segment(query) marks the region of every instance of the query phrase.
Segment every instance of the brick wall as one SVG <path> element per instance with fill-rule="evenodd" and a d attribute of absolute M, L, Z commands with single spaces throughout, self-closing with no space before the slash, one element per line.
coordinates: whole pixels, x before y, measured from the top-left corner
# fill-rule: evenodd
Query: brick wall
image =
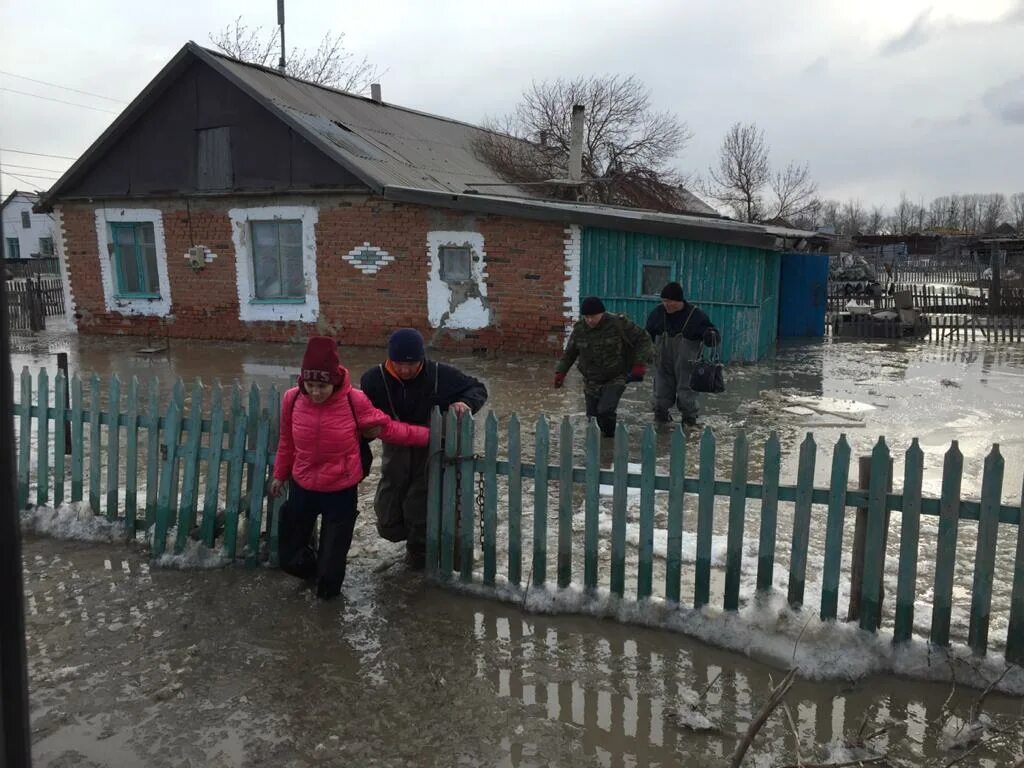
<path fill-rule="evenodd" d="M 559 223 L 462 213 L 365 197 L 335 196 L 267 199 L 222 198 L 190 201 L 188 207 L 180 200 L 124 202 L 124 207 L 157 208 L 163 213 L 172 308 L 172 319 L 123 315 L 106 309 L 101 278 L 94 205 L 73 202 L 60 206 L 64 246 L 80 332 L 99 334 L 168 335 L 179 338 L 297 341 L 315 332 L 338 336 L 345 344 L 379 346 L 394 327 L 416 326 L 433 345 L 441 348 L 559 353 L 565 338 L 565 226 Z M 317 205 L 319 213 L 316 236 L 320 318 L 317 324 L 278 322 L 244 322 L 239 319 L 235 256 L 228 210 L 239 206 Z M 492 326 L 475 331 L 428 328 L 426 287 L 428 274 L 427 233 L 433 230 L 477 231 L 485 238 L 488 300 L 492 315 Z M 341 258 L 366 241 L 396 258 L 374 275 L 366 275 Z M 192 243 L 204 245 L 217 257 L 196 273 L 184 257 Z"/>

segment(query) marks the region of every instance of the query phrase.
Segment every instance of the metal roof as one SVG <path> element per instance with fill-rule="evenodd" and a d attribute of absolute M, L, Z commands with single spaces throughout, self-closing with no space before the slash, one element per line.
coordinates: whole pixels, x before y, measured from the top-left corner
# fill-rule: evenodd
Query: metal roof
<path fill-rule="evenodd" d="M 445 193 L 409 187 L 391 186 L 383 190 L 384 197 L 391 200 L 513 216 L 572 223 L 588 226 L 644 232 L 674 237 L 767 249 L 787 248 L 787 241 L 804 240 L 809 233 L 799 230 L 792 230 L 693 215 L 665 213 L 651 210 L 599 204 L 567 202 L 470 193 L 464 194 Z"/>
<path fill-rule="evenodd" d="M 525 217 L 579 223 L 589 226 L 626 229 L 761 248 L 779 248 L 804 233 L 697 215 L 674 214 L 607 205 L 553 201 L 534 197 L 526 190 L 505 183 L 475 154 L 475 142 L 489 132 L 472 125 L 321 86 L 284 75 L 271 68 L 245 63 L 190 43 L 185 45 L 96 141 L 43 196 L 36 209 L 51 210 L 54 200 L 125 134 L 191 62 L 197 59 L 214 69 L 331 158 L 358 177 L 372 191 L 393 200 Z M 467 190 L 482 185 L 497 186 L 502 194 L 475 194 Z M 713 211 L 702 204 L 696 212 Z M 687 200 L 692 193 L 680 190 Z"/>
<path fill-rule="evenodd" d="M 462 192 L 476 184 L 502 184 L 503 180 L 474 154 L 474 143 L 488 132 L 478 127 L 328 88 L 285 76 L 274 70 L 250 65 L 194 45 L 193 52 L 281 115 L 305 135 L 314 137 L 314 143 L 378 192 L 386 186 L 397 185 L 444 192 Z M 509 195 L 527 195 L 518 188 L 506 187 Z"/>

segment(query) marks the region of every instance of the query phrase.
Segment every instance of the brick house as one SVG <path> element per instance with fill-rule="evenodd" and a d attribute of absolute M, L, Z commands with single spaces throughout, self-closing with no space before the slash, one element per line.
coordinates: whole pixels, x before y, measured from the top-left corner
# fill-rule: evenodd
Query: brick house
<path fill-rule="evenodd" d="M 299 340 L 314 332 L 332 335 L 351 345 L 378 345 L 397 326 L 418 327 L 435 347 L 557 353 L 577 312 L 580 295 L 602 287 L 611 307 L 639 314 L 658 299 L 642 288 L 670 276 L 690 282 L 687 265 L 697 246 L 714 249 L 736 274 L 758 273 L 738 310 L 759 313 L 752 343 L 732 350 L 735 357 L 754 360 L 774 338 L 779 250 L 786 240 L 762 227 L 723 220 L 698 201 L 699 217 L 539 199 L 506 184 L 478 158 L 473 146 L 483 129 L 381 102 L 321 87 L 187 44 L 41 200 L 37 209 L 54 212 L 59 251 L 80 333 L 152 335 L 231 340 Z M 633 246 L 602 247 L 588 265 L 589 243 L 603 243 L 615 233 L 669 243 L 654 260 L 629 264 L 627 286 L 604 284 L 604 261 L 636 259 Z M 703 277 L 715 284 L 715 266 L 706 267 Z M 696 300 L 715 302 L 695 289 Z M 720 321 L 728 334 L 728 312 Z"/>

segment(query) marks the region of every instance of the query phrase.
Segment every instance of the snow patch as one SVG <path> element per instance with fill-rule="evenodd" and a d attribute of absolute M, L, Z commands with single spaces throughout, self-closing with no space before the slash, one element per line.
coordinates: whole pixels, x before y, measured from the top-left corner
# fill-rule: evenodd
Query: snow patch
<path fill-rule="evenodd" d="M 21 511 L 21 525 L 23 531 L 60 539 L 75 540 L 91 542 L 115 542 L 124 538 L 124 525 L 119 521 L 112 521 L 94 514 L 88 502 L 65 502 L 57 508 L 42 506 L 29 508 Z"/>
<path fill-rule="evenodd" d="M 796 667 L 800 675 L 811 680 L 856 680 L 870 675 L 888 673 L 937 682 L 952 682 L 983 690 L 1006 672 L 994 689 L 1012 695 L 1024 695 L 1024 669 L 1007 663 L 1002 657 L 991 654 L 984 657 L 973 656 L 969 647 L 958 644 L 943 649 L 918 638 L 896 648 L 890 632 L 871 634 L 852 624 L 821 620 L 812 614 L 790 609 L 781 591 L 758 595 L 737 612 L 726 612 L 708 605 L 697 611 L 656 598 L 636 602 L 613 595 L 607 590 L 585 591 L 576 583 L 564 589 L 547 586 L 525 590 L 500 577 L 493 589 L 477 582 L 465 585 L 454 579 L 445 583 L 457 590 L 519 604 L 523 609 L 540 614 L 576 614 L 613 619 L 626 623 L 672 630 L 781 668 Z"/>

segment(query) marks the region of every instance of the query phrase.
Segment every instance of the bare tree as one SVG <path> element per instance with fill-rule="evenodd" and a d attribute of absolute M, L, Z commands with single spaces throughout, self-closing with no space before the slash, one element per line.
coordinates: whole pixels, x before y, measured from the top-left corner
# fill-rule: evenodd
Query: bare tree
<path fill-rule="evenodd" d="M 886 221 L 885 209 L 881 206 L 873 206 L 871 212 L 867 217 L 866 234 L 875 235 L 882 234 L 882 230 Z"/>
<path fill-rule="evenodd" d="M 584 187 L 578 196 L 585 200 L 656 208 L 660 210 L 681 211 L 686 207 L 679 186 L 686 181 L 673 162 L 692 137 L 688 127 L 673 113 L 654 109 L 649 89 L 634 76 L 609 75 L 536 82 L 526 89 L 516 110 L 505 117 L 483 121 L 490 133 L 478 140 L 477 151 L 506 181 L 536 184 L 566 175 L 571 139 L 571 113 L 576 103 L 585 107 L 582 167 Z"/>
<path fill-rule="evenodd" d="M 797 229 L 816 230 L 823 224 L 823 202 L 817 198 L 812 198 L 808 203 L 804 210 L 793 217 L 792 222 Z"/>
<path fill-rule="evenodd" d="M 792 162 L 782 171 L 775 171 L 768 182 L 774 195 L 773 212 L 769 214 L 768 218 L 780 217 L 785 218 L 790 218 L 798 216 L 806 212 L 815 201 L 816 185 L 810 177 L 808 164 L 800 165 Z"/>
<path fill-rule="evenodd" d="M 371 83 L 376 82 L 382 73 L 364 57 L 360 59 L 344 46 L 344 34 L 327 32 L 315 50 L 292 48 L 286 60 L 286 72 L 290 76 L 351 93 L 366 93 Z M 248 27 L 239 16 L 235 21 L 209 37 L 211 43 L 227 55 L 245 62 L 270 67 L 276 65 L 280 42 L 280 28 L 276 26 L 265 32 L 262 27 Z"/>
<path fill-rule="evenodd" d="M 893 221 L 895 234 L 904 235 L 909 234 L 912 226 L 913 214 L 913 204 L 904 193 L 901 197 L 894 211 Z"/>
<path fill-rule="evenodd" d="M 981 233 L 988 234 L 994 232 L 1001 222 L 1006 212 L 1007 206 L 1005 196 L 1001 193 L 985 194 L 982 204 L 982 226 Z"/>
<path fill-rule="evenodd" d="M 1019 192 L 1013 194 L 1010 198 L 1010 210 L 1016 230 L 1019 235 L 1024 235 L 1024 192 Z"/>
<path fill-rule="evenodd" d="M 842 233 L 846 235 L 851 236 L 863 233 L 867 224 L 867 217 L 860 201 L 852 198 L 843 203 L 841 215 Z"/>
<path fill-rule="evenodd" d="M 718 166 L 709 170 L 710 183 L 705 184 L 705 192 L 721 204 L 730 208 L 738 220 L 750 222 L 760 220 L 764 213 L 763 190 L 771 178 L 768 147 L 765 142 L 763 131 L 759 130 L 755 124 L 735 123 L 726 134 L 721 145 Z"/>
<path fill-rule="evenodd" d="M 830 227 L 834 233 L 841 234 L 842 229 L 841 205 L 838 201 L 832 200 L 827 200 L 822 202 L 821 207 L 822 222 L 826 227 Z"/>

